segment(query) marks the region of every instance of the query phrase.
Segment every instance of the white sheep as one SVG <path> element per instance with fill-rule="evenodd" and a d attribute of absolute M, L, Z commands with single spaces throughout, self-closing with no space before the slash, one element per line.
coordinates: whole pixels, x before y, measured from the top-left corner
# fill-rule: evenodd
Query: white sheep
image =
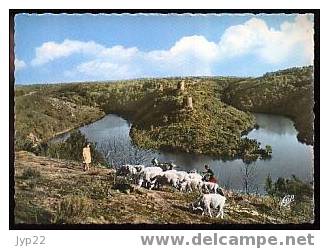
<path fill-rule="evenodd" d="M 220 215 L 222 219 L 224 215 L 224 207 L 226 199 L 225 197 L 219 194 L 203 194 L 196 202 L 191 205 L 193 210 L 201 210 L 203 216 L 206 211 L 208 213 L 210 217 L 212 217 L 211 208 L 215 208 L 213 209 L 219 208 L 219 211 L 216 217 L 216 218 Z"/>
<path fill-rule="evenodd" d="M 190 179 L 194 179 L 197 180 L 202 181 L 202 177 L 203 178 L 200 174 L 196 173 L 188 173 L 188 175 Z"/>
<path fill-rule="evenodd" d="M 198 190 L 200 193 L 201 191 L 201 187 L 202 181 L 201 181 L 194 179 L 187 179 L 181 182 L 180 183 L 179 190 L 181 191 L 190 192 Z"/>
<path fill-rule="evenodd" d="M 175 172 L 169 171 L 171 172 L 165 171 L 160 173 L 152 179 L 151 180 L 151 188 L 149 189 L 155 188 L 153 187 L 159 188 L 164 185 L 170 185 L 174 187 L 177 187 L 179 180 L 178 176 Z"/>
<path fill-rule="evenodd" d="M 155 167 L 145 167 L 143 171 L 141 172 L 163 172 L 163 170 L 159 167 L 153 166 Z"/>
<path fill-rule="evenodd" d="M 189 174 L 185 171 L 178 171 L 174 169 L 170 169 L 172 170 L 167 170 L 163 172 L 169 173 L 173 173 L 177 175 L 179 181 L 183 181 L 189 179 L 190 179 L 189 176 Z"/>
<path fill-rule="evenodd" d="M 179 191 L 184 192 L 191 192 L 192 190 L 190 185 L 188 181 L 182 181 L 184 182 L 180 182 L 179 185 Z"/>
<path fill-rule="evenodd" d="M 117 174 L 120 175 L 124 176 L 135 175 L 139 172 L 141 172 L 144 168 L 146 166 L 142 165 L 136 165 L 124 164 L 126 165 L 122 165 L 117 171 Z"/>
<path fill-rule="evenodd" d="M 122 165 L 116 172 L 117 176 L 124 176 L 128 178 L 129 178 L 134 181 L 134 183 L 138 184 L 139 180 L 139 176 L 142 171 L 144 170 L 145 166 L 143 165 L 136 165 L 124 164 L 126 165 Z"/>
<path fill-rule="evenodd" d="M 162 168 L 163 170 L 164 171 L 171 170 L 177 166 L 173 163 L 171 162 L 167 163 L 169 162 L 160 163 L 156 158 L 153 158 L 152 161 L 151 161 L 154 166 L 157 166 Z"/>
<path fill-rule="evenodd" d="M 179 170 L 181 171 L 173 170 L 169 170 L 167 171 L 172 172 L 176 174 L 178 178 L 178 179 L 180 182 L 183 181 L 190 179 L 189 174 L 185 171 L 183 171 Z"/>
<path fill-rule="evenodd" d="M 201 189 L 202 189 L 210 193 L 219 193 L 220 188 L 218 184 L 217 183 L 209 182 L 202 182 Z"/>
<path fill-rule="evenodd" d="M 150 187 L 151 181 L 154 177 L 162 173 L 164 171 L 159 167 L 145 167 L 140 173 L 139 171 L 138 178 L 138 184 L 140 188 L 143 184 L 147 187 Z"/>

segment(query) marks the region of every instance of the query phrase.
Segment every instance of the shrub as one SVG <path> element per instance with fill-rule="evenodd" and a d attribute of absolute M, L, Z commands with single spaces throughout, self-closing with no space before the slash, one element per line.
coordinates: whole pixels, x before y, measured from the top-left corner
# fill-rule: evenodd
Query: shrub
<path fill-rule="evenodd" d="M 80 221 L 84 219 L 90 215 L 93 209 L 93 203 L 88 198 L 80 196 L 76 196 L 72 195 L 74 196 L 68 196 L 66 197 L 58 204 L 54 218 L 54 223 L 81 223 Z"/>
<path fill-rule="evenodd" d="M 73 132 L 72 132 L 70 136 L 65 142 L 49 144 L 46 153 L 45 151 L 46 156 L 57 158 L 72 160 L 82 162 L 83 158 L 82 157 L 82 151 L 85 146 L 89 142 L 85 136 L 82 132 L 78 130 Z M 96 145 L 92 143 L 91 143 L 92 163 L 95 164 L 107 164 L 107 163 L 103 155 L 96 149 Z"/>
<path fill-rule="evenodd" d="M 278 197 L 282 198 L 287 195 L 294 195 L 296 201 L 303 201 L 308 198 L 311 198 L 313 195 L 313 189 L 311 184 L 303 182 L 294 175 L 289 179 L 290 178 L 285 178 L 279 177 L 274 183 L 272 180 L 270 175 L 266 178 L 265 189 L 265 190 L 269 195 Z"/>
<path fill-rule="evenodd" d="M 98 199 L 96 200 L 107 198 L 110 196 L 110 192 L 112 185 L 111 186 L 112 182 L 111 183 L 107 181 L 96 181 L 90 186 L 89 190 L 89 194 L 88 196 L 93 199 Z"/>
<path fill-rule="evenodd" d="M 22 174 L 21 178 L 26 179 L 35 179 L 41 177 L 41 175 L 40 171 L 30 168 L 28 168 L 24 170 Z"/>

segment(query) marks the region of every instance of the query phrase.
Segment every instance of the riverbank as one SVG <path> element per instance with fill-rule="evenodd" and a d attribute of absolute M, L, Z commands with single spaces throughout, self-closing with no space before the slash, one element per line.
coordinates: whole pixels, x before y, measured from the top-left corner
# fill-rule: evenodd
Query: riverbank
<path fill-rule="evenodd" d="M 81 163 L 40 157 L 28 152 L 21 151 L 16 153 L 15 160 L 15 223 L 42 224 L 56 223 L 79 224 L 124 224 L 128 223 L 169 224 L 211 224 L 215 223 L 228 224 L 264 224 L 311 223 L 313 219 L 312 204 L 305 205 L 303 209 L 296 210 L 279 208 L 279 201 L 267 196 L 246 195 L 232 192 L 228 192 L 227 201 L 224 211 L 224 219 L 212 218 L 191 212 L 188 207 L 191 202 L 195 201 L 198 195 L 194 194 L 181 193 L 172 188 L 165 188 L 161 190 L 150 190 L 133 188 L 128 191 L 121 192 L 114 188 L 114 171 L 106 168 L 96 168 L 89 172 L 83 172 Z"/>
<path fill-rule="evenodd" d="M 98 121 L 105 117 L 107 115 L 103 112 L 99 113 L 99 116 L 97 116 L 92 120 L 88 120 L 88 122 L 86 123 L 81 123 L 76 125 L 76 126 L 65 129 L 67 130 L 61 131 L 60 131 L 56 133 L 48 138 L 43 141 L 47 143 L 48 143 L 52 141 L 52 140 L 56 140 L 59 137 L 64 136 L 69 133 L 82 127 L 93 123 Z"/>
<path fill-rule="evenodd" d="M 109 164 L 119 166 L 126 163 L 139 164 L 150 164 L 154 156 L 163 162 L 173 162 L 182 170 L 190 171 L 194 169 L 200 171 L 204 171 L 204 165 L 209 165 L 217 178 L 222 185 L 236 190 L 244 190 L 243 180 L 247 173 L 249 181 L 248 188 L 253 192 L 264 193 L 264 186 L 266 177 L 270 175 L 274 180 L 280 177 L 289 178 L 293 175 L 306 182 L 312 182 L 313 178 L 313 148 L 302 143 L 296 139 L 297 133 L 291 120 L 283 116 L 264 114 L 253 114 L 256 118 L 258 128 L 251 131 L 245 136 L 251 139 L 255 139 L 263 145 L 271 144 L 273 150 L 271 160 L 258 160 L 249 166 L 239 159 L 231 160 L 224 160 L 200 154 L 186 153 L 177 151 L 171 152 L 160 150 L 156 150 L 148 151 L 133 145 L 129 135 L 131 124 L 123 118 L 113 114 L 109 114 L 102 119 L 79 129 L 89 141 L 95 143 L 100 150 L 108 159 Z M 67 134 L 54 141 L 56 143 L 63 141 L 71 135 Z M 62 153 L 52 153 L 51 155 L 56 157 Z M 77 151 L 83 150 L 81 146 Z"/>

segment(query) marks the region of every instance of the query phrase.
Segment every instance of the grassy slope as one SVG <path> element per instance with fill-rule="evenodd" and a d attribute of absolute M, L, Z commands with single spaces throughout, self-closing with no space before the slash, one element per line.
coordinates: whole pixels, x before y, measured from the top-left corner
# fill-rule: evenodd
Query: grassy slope
<path fill-rule="evenodd" d="M 153 223 L 157 224 L 166 223 L 176 224 L 181 223 L 241 223 L 245 224 L 256 223 L 307 223 L 312 222 L 313 214 L 310 207 L 304 212 L 293 212 L 288 209 L 279 209 L 276 201 L 269 197 L 246 196 L 230 192 L 225 210 L 225 215 L 223 220 L 216 218 L 203 217 L 199 214 L 192 213 L 188 208 L 189 204 L 197 198 L 197 194 L 180 193 L 172 188 L 166 188 L 160 191 L 154 190 L 136 189 L 128 195 L 112 188 L 114 179 L 114 172 L 108 169 L 98 168 L 88 173 L 82 172 L 82 167 L 79 163 L 61 160 L 56 160 L 43 157 L 39 157 L 27 152 L 22 151 L 16 153 L 15 164 L 15 223 L 94 223 L 98 224 L 119 223 Z M 24 173 L 28 167 L 41 175 L 33 174 L 28 177 L 24 177 Z"/>

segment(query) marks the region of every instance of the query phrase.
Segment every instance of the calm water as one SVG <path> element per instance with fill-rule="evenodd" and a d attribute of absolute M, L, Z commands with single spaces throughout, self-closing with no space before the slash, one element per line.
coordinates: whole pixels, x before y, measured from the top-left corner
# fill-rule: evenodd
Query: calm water
<path fill-rule="evenodd" d="M 293 174 L 305 181 L 313 181 L 313 147 L 301 143 L 296 139 L 297 132 L 291 120 L 282 116 L 263 114 L 254 114 L 260 129 L 253 129 L 246 137 L 256 139 L 261 143 L 263 148 L 267 144 L 271 145 L 273 151 L 271 160 L 259 160 L 251 165 L 253 177 L 250 180 L 250 185 L 256 192 L 263 193 L 265 179 L 269 173 L 273 179 L 280 177 L 289 177 Z M 214 159 L 208 156 L 196 155 L 184 153 L 172 153 L 157 151 L 152 156 L 158 157 L 160 161 L 169 161 L 173 162 L 182 169 L 187 170 L 196 169 L 200 171 L 204 171 L 204 165 L 208 164 L 214 171 L 221 184 L 236 190 L 243 190 L 243 185 L 242 183 L 243 171 L 246 165 L 240 160 L 225 161 Z M 95 142 L 99 145 L 111 139 L 119 139 L 126 142 L 127 146 L 132 146 L 129 135 L 130 125 L 127 121 L 118 116 L 110 114 L 98 121 L 80 128 L 81 132 L 85 134 L 89 141 Z M 66 134 L 53 140 L 59 141 L 64 139 L 69 135 Z"/>

